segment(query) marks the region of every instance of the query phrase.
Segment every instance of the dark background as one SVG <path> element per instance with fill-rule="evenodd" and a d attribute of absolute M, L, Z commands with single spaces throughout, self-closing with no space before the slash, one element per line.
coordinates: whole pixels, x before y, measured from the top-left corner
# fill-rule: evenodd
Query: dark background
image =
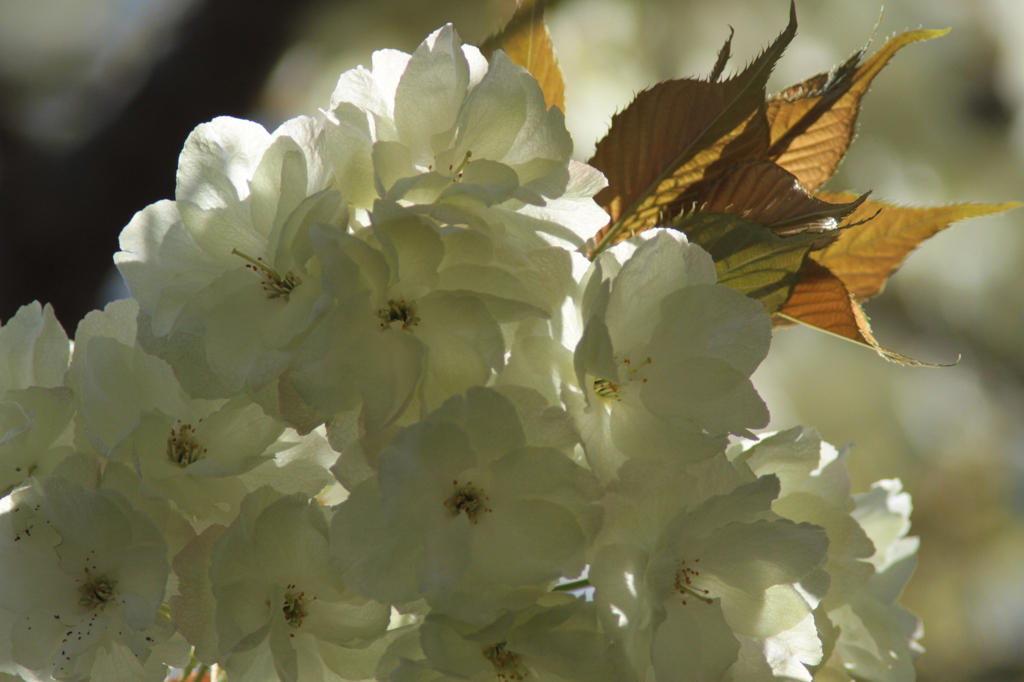
<path fill-rule="evenodd" d="M 68 149 L 47 150 L 6 127 L 0 128 L 0 319 L 7 320 L 22 305 L 34 299 L 53 304 L 58 317 L 70 334 L 83 315 L 100 304 L 100 288 L 106 284 L 119 232 L 137 210 L 157 200 L 174 197 L 174 170 L 184 139 L 196 125 L 222 114 L 244 117 L 253 109 L 268 75 L 293 36 L 297 18 L 311 4 L 310 0 L 219 0 L 197 4 L 179 27 L 167 27 L 172 33 L 170 51 L 163 55 L 128 102 L 87 139 Z M 0 105 L 6 108 L 15 102 L 18 95 L 10 84 L 0 82 Z"/>

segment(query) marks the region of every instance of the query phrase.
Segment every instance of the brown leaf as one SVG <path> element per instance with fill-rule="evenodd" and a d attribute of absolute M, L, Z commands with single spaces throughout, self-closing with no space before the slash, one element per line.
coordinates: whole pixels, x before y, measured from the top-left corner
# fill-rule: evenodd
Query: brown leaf
<path fill-rule="evenodd" d="M 776 40 L 740 74 L 721 82 L 689 79 L 666 81 L 640 93 L 628 107 L 614 117 L 608 135 L 598 143 L 596 151 L 589 163 L 603 172 L 610 184 L 594 198 L 610 214 L 612 223 L 595 235 L 594 254 L 619 241 L 656 225 L 691 186 L 703 178 L 744 159 L 763 157 L 768 148 L 768 128 L 764 113 L 765 84 L 775 63 L 796 32 L 795 11 L 791 8 L 790 23 Z"/>
<path fill-rule="evenodd" d="M 791 236 L 802 232 L 831 233 L 833 237 L 838 234 L 839 221 L 854 212 L 866 197 L 855 197 L 849 202 L 830 203 L 810 195 L 803 189 L 795 176 L 771 161 L 763 160 L 747 160 L 730 167 L 711 183 L 695 202 L 697 210 L 702 212 L 735 214 L 768 227 L 781 236 Z"/>
<path fill-rule="evenodd" d="M 790 298 L 774 317 L 777 324 L 794 323 L 802 323 L 869 347 L 884 357 L 899 363 L 917 366 L 943 366 L 920 362 L 881 347 L 872 335 L 868 320 L 859 303 L 851 296 L 843 282 L 828 269 L 810 259 L 806 264 L 801 281 L 796 285 Z"/>
<path fill-rule="evenodd" d="M 849 217 L 850 223 L 867 222 L 844 229 L 837 239 L 827 247 L 811 254 L 811 258 L 825 266 L 842 281 L 854 297 L 863 300 L 879 294 L 889 277 L 899 268 L 909 254 L 925 240 L 958 220 L 1006 211 L 1021 205 L 1018 201 L 990 205 L 980 204 L 956 204 L 934 207 L 905 207 L 869 200 L 863 202 Z M 815 195 L 824 201 L 841 203 L 857 199 L 855 194 L 819 192 Z"/>
<path fill-rule="evenodd" d="M 825 267 L 813 261 L 807 261 L 801 280 L 788 300 L 779 311 L 780 315 L 790 318 L 857 342 L 868 344 L 867 338 L 861 330 L 853 310 L 854 303 L 841 280 Z"/>
<path fill-rule="evenodd" d="M 713 83 L 718 81 L 723 73 L 726 65 L 731 56 L 731 44 L 735 33 L 734 29 L 730 26 L 730 34 L 723 46 L 720 50 L 717 57 L 716 62 L 708 79 L 709 82 Z"/>
<path fill-rule="evenodd" d="M 911 43 L 944 35 L 948 30 L 921 30 L 906 32 L 891 39 L 865 63 L 859 64 L 865 50 L 858 51 L 832 74 L 820 74 L 778 94 L 768 102 L 767 113 L 771 131 L 771 148 L 767 156 L 794 174 L 808 190 L 816 190 L 831 177 L 852 141 L 861 98 L 865 94 L 874 78 L 899 49 Z"/>
<path fill-rule="evenodd" d="M 488 38 L 481 46 L 482 53 L 489 59 L 496 49 L 503 49 L 513 62 L 527 69 L 537 80 L 543 92 L 548 109 L 554 106 L 565 112 L 564 97 L 564 80 L 556 58 L 549 30 L 543 18 L 544 4 L 542 0 L 532 2 L 522 2 L 510 20 L 500 32 Z"/>

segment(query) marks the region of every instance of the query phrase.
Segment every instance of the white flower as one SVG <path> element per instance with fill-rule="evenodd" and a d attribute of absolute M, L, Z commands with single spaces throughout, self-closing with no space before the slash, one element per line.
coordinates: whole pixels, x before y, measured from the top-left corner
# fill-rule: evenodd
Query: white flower
<path fill-rule="evenodd" d="M 915 567 L 919 539 L 907 536 L 912 507 L 910 496 L 902 491 L 902 484 L 897 480 L 883 480 L 874 484 L 870 492 L 855 496 L 856 506 L 853 514 L 875 545 L 875 553 L 868 559 L 877 571 L 868 585 L 845 604 L 829 611 L 828 617 L 839 630 L 834 652 L 826 665 L 854 679 L 876 682 L 912 682 L 915 677 L 913 661 L 923 650 L 918 642 L 923 633 L 920 621 L 896 602 Z"/>
<path fill-rule="evenodd" d="M 153 660 L 150 652 L 173 634 L 168 624 L 158 613 L 168 579 L 167 544 L 149 517 L 133 508 L 123 495 L 108 489 L 84 488 L 56 475 L 41 480 L 32 479 L 5 499 L 0 517 L 0 609 L 15 617 L 8 619 L 13 662 L 27 669 L 59 679 L 82 680 L 98 675 L 111 680 L 162 680 L 164 669 L 159 659 Z"/>
<path fill-rule="evenodd" d="M 779 518 L 769 510 L 779 490 L 778 480 L 771 475 L 737 487 L 739 477 L 721 457 L 703 464 L 691 474 L 674 464 L 650 458 L 634 458 L 623 464 L 607 498 L 605 524 L 595 552 L 589 579 L 596 587 L 595 600 L 606 609 L 607 622 L 618 624 L 617 636 L 641 679 L 651 667 L 656 680 L 719 679 L 752 665 L 745 657 L 754 655 L 767 670 L 782 666 L 770 659 L 773 647 L 795 646 L 805 663 L 820 663 L 821 651 L 812 613 L 827 586 L 819 580 L 829 544 L 822 528 Z M 792 659 L 784 655 L 782 664 Z"/>
<path fill-rule="evenodd" d="M 328 152 L 340 187 L 359 209 L 369 210 L 377 197 L 415 205 L 446 224 L 465 225 L 491 220 L 528 238 L 534 233 L 545 233 L 553 242 L 577 248 L 607 221 L 607 215 L 590 199 L 604 184 L 602 176 L 592 168 L 571 161 L 572 143 L 559 108 L 547 109 L 537 80 L 498 50 L 489 65 L 476 48 L 463 44 L 450 24 L 432 33 L 411 56 L 391 49 L 374 53 L 372 71 L 360 67 L 342 75 L 332 96 L 325 126 Z"/>
<path fill-rule="evenodd" d="M 481 682 L 504 681 L 568 682 L 574 680 L 590 682 L 620 681 L 622 670 L 617 667 L 612 648 L 599 625 L 593 603 L 581 601 L 565 594 L 550 594 L 541 603 L 515 611 L 507 611 L 494 621 L 482 627 L 435 614 L 428 615 L 418 631 L 423 659 L 402 658 L 398 667 L 385 678 L 393 682 L 410 682 L 424 680 L 475 680 Z"/>
<path fill-rule="evenodd" d="M 34 303 L 23 307 L 0 330 L 0 494 L 5 494 L 32 475 L 41 476 L 52 471 L 55 465 L 71 451 L 69 440 L 64 435 L 73 415 L 74 407 L 71 392 L 63 385 L 70 354 L 70 343 L 49 305 L 44 306 Z"/>
<path fill-rule="evenodd" d="M 542 316 L 546 313 L 530 303 L 530 292 L 510 271 L 457 261 L 450 267 L 444 267 L 446 259 L 469 249 L 457 232 L 446 240 L 435 222 L 395 206 L 381 206 L 374 216 L 373 230 L 360 237 L 327 230 L 313 229 L 313 237 L 325 274 L 325 287 L 335 300 L 330 312 L 299 349 L 284 382 L 323 420 L 342 411 L 360 410 L 363 430 L 371 435 L 398 418 L 414 398 L 420 414 L 411 414 L 412 421 L 440 405 L 444 400 L 471 387 L 486 384 L 504 362 L 505 342 L 501 325 L 528 315 Z M 454 255 L 445 247 L 452 242 Z M 289 404 L 282 403 L 286 417 Z"/>
<path fill-rule="evenodd" d="M 846 465 L 847 448 L 839 450 L 824 442 L 815 430 L 797 427 L 774 434 L 764 434 L 758 443 L 743 443 L 732 450 L 734 464 L 741 469 L 748 467 L 754 476 L 775 475 L 780 479 L 781 493 L 772 505 L 772 510 L 790 520 L 813 523 L 824 528 L 829 538 L 829 557 L 826 569 L 830 577 L 829 593 L 821 603 L 826 612 L 844 603 L 868 584 L 874 572 L 867 560 L 876 551 L 871 540 L 851 513 L 855 506 L 849 475 Z"/>
<path fill-rule="evenodd" d="M 642 454 L 696 461 L 723 450 L 727 433 L 751 436 L 748 429 L 767 425 L 768 411 L 748 379 L 767 353 L 771 334 L 771 320 L 759 303 L 717 282 L 714 266 L 706 251 L 687 243 L 684 234 L 661 228 L 646 232 L 638 245 L 625 243 L 602 255 L 595 264 L 582 298 L 583 334 L 574 354 L 577 380 L 586 404 L 574 408 L 592 469 L 604 480 L 610 479 L 624 459 Z M 615 255 L 629 256 L 618 273 Z"/>
<path fill-rule="evenodd" d="M 52 388 L 62 386 L 64 376 L 70 357 L 70 344 L 67 336 L 57 320 L 50 305 L 42 306 L 37 302 L 19 308 L 17 313 L 0 328 L 0 392 L 23 389 L 33 386 Z"/>
<path fill-rule="evenodd" d="M 512 403 L 491 389 L 473 389 L 464 397 L 453 397 L 427 420 L 401 430 L 377 458 L 378 474 L 358 485 L 336 511 L 331 523 L 332 551 L 350 586 L 362 594 L 397 605 L 425 597 L 435 610 L 477 623 L 491 621 L 501 608 L 516 608 L 533 602 L 556 579 L 580 574 L 588 541 L 596 531 L 597 516 L 592 504 L 600 492 L 592 476 L 557 449 L 529 444 Z"/>
<path fill-rule="evenodd" d="M 815 431 L 798 428 L 766 436 L 757 444 L 734 447 L 732 454 L 734 463 L 741 471 L 749 467 L 748 476 L 774 473 L 781 479 L 781 493 L 771 508 L 787 518 L 821 525 L 829 536 L 829 592 L 821 602 L 819 617 L 820 636 L 831 654 L 825 666 L 838 679 L 861 679 L 879 682 L 902 682 L 914 679 L 912 661 L 921 650 L 916 641 L 921 635 L 919 621 L 895 602 L 914 568 L 918 543 L 916 538 L 907 538 L 912 503 L 898 481 L 879 481 L 868 494 L 851 496 L 845 449 L 839 451 L 822 441 Z"/>
<path fill-rule="evenodd" d="M 186 142 L 179 161 L 176 200 L 157 202 L 139 212 L 122 232 L 116 262 L 140 308 L 140 340 L 146 349 L 168 359 L 185 388 L 194 397 L 228 397 L 241 391 L 257 391 L 276 379 L 290 359 L 290 345 L 318 319 L 321 294 L 318 265 L 310 247 L 308 226 L 319 223 L 346 228 L 347 218 L 336 191 L 324 190 L 331 176 L 320 155 L 316 122 L 306 117 L 289 120 L 271 135 L 256 123 L 220 117 L 195 129 Z"/>
<path fill-rule="evenodd" d="M 229 521 L 249 489 L 237 476 L 272 458 L 285 427 L 245 396 L 218 401 L 191 399 L 182 389 L 166 361 L 143 352 L 135 341 L 135 314 L 139 308 L 133 299 L 111 303 L 103 312 L 91 312 L 79 326 L 69 378 L 79 408 L 78 445 L 81 450 L 90 449 L 131 465 L 141 475 L 143 490 L 149 494 L 171 499 L 188 515 L 202 519 Z"/>
<path fill-rule="evenodd" d="M 231 679 L 264 680 L 334 679 L 327 671 L 347 679 L 358 679 L 352 671 L 366 668 L 365 653 L 377 657 L 378 651 L 360 651 L 385 632 L 389 618 L 388 607 L 356 596 L 346 588 L 340 574 L 331 566 L 325 515 L 317 503 L 300 494 L 283 497 L 266 486 L 247 496 L 237 519 L 229 527 L 211 526 L 175 558 L 175 570 L 181 577 L 181 596 L 171 599 L 172 620 L 196 649 L 196 656 L 207 663 L 220 662 Z"/>

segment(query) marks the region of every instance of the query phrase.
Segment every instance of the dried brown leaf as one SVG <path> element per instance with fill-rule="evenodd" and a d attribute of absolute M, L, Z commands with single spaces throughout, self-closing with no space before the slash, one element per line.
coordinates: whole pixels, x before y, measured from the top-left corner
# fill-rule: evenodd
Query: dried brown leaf
<path fill-rule="evenodd" d="M 775 317 L 785 322 L 802 323 L 871 348 L 887 359 L 904 364 L 919 366 L 941 366 L 920 362 L 881 347 L 872 334 L 868 320 L 859 303 L 851 296 L 843 282 L 827 268 L 810 259 L 806 264 L 801 280 L 795 287 L 791 296 Z"/>
<path fill-rule="evenodd" d="M 809 261 L 806 265 L 801 280 L 788 300 L 779 311 L 781 315 L 857 342 L 870 345 L 855 316 L 853 310 L 854 303 L 841 280 L 825 267 L 813 261 Z"/>
<path fill-rule="evenodd" d="M 723 73 L 726 65 L 731 56 L 731 44 L 735 33 L 734 29 L 730 26 L 730 34 L 717 56 L 716 62 L 709 76 L 708 80 L 713 83 L 718 81 Z"/>
<path fill-rule="evenodd" d="M 741 160 L 763 157 L 768 148 L 768 128 L 764 113 L 765 84 L 775 63 L 791 40 L 796 29 L 795 11 L 791 9 L 790 24 L 768 48 L 738 75 L 720 82 L 691 79 L 665 81 L 639 94 L 627 108 L 614 117 L 608 135 L 598 143 L 595 154 L 589 163 L 603 172 L 610 184 L 594 198 L 611 215 L 611 224 L 596 234 L 594 253 L 657 224 L 693 184 Z"/>
<path fill-rule="evenodd" d="M 802 188 L 796 177 L 773 162 L 765 160 L 747 160 L 730 167 L 711 183 L 695 202 L 697 210 L 703 212 L 735 214 L 768 227 L 781 236 L 789 236 L 804 232 L 811 232 L 838 235 L 839 221 L 854 212 L 866 197 L 854 197 L 849 201 L 833 203 L 812 196 Z M 829 240 L 817 246 L 824 246 Z"/>
<path fill-rule="evenodd" d="M 911 252 L 927 239 L 956 221 L 1006 211 L 1021 205 L 1018 201 L 998 204 L 956 204 L 933 207 L 904 207 L 877 201 L 866 200 L 849 217 L 850 223 L 865 222 L 845 229 L 832 244 L 811 254 L 811 258 L 825 266 L 842 281 L 853 296 L 862 301 L 880 293 L 889 277 L 897 270 Z M 824 201 L 841 203 L 857 199 L 855 194 L 819 192 L 815 195 Z"/>
<path fill-rule="evenodd" d="M 525 68 L 536 78 L 542 89 L 547 107 L 555 106 L 564 112 L 564 80 L 556 58 L 549 30 L 543 18 L 544 4 L 541 0 L 534 2 L 521 3 L 512 17 L 501 31 L 487 39 L 481 46 L 482 53 L 489 59 L 496 49 L 503 49 L 513 62 Z"/>
<path fill-rule="evenodd" d="M 944 35 L 948 30 L 921 30 L 906 32 L 891 39 L 865 63 L 858 64 L 865 50 L 858 51 L 832 74 L 820 74 L 778 94 L 767 103 L 767 114 L 771 131 L 771 148 L 767 156 L 797 176 L 807 190 L 815 190 L 824 184 L 832 175 L 845 154 L 852 140 L 861 99 L 878 73 L 901 48 L 911 43 Z"/>

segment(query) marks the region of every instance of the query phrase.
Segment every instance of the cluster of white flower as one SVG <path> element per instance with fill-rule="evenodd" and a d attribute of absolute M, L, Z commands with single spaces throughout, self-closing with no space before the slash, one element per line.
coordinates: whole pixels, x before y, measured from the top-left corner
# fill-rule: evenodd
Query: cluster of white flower
<path fill-rule="evenodd" d="M 431 35 L 412 55 L 386 50 L 341 77 L 323 124 L 299 117 L 271 134 L 252 122 L 221 117 L 194 130 L 180 156 L 175 199 L 147 206 L 125 227 L 116 261 L 134 297 L 88 315 L 71 344 L 48 307 L 28 306 L 0 330 L 0 488 L 0 679 L 159 680 L 191 659 L 223 668 L 229 680 L 535 680 L 539 681 L 798 680 L 911 680 L 917 621 L 895 604 L 917 550 L 906 537 L 910 503 L 895 481 L 851 497 L 843 454 L 798 428 L 745 447 L 729 442 L 767 424 L 768 412 L 748 379 L 768 351 L 772 324 L 760 304 L 717 282 L 711 257 L 676 231 L 653 229 L 588 261 L 579 249 L 608 219 L 591 198 L 604 185 L 600 172 L 569 159 L 573 147 L 558 108 L 548 109 L 536 80 L 498 51 L 489 63 L 448 26 Z"/>

